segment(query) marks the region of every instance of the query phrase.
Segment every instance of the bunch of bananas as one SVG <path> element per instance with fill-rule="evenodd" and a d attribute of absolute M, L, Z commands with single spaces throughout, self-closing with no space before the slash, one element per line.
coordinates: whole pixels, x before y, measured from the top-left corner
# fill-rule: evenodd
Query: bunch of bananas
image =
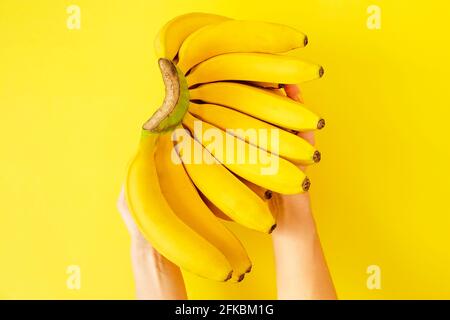
<path fill-rule="evenodd" d="M 296 84 L 323 76 L 322 67 L 285 54 L 290 50 L 303 47 L 307 44 L 307 38 L 303 33 L 283 25 L 261 22 L 235 20 L 213 14 L 191 13 L 177 17 L 166 24 L 156 38 L 155 45 L 161 71 L 166 88 L 166 96 L 162 105 L 144 125 L 138 150 L 128 168 L 125 186 L 127 204 L 139 228 L 148 241 L 165 257 L 184 269 L 206 278 L 221 281 L 241 281 L 253 266 L 243 246 L 218 217 L 232 220 L 246 227 L 270 234 L 277 225 L 269 206 L 271 192 L 294 194 L 308 191 L 310 182 L 298 165 L 308 165 L 320 161 L 320 153 L 310 144 L 295 134 L 295 132 L 320 129 L 324 126 L 324 120 L 310 111 L 301 103 L 288 98 L 283 89 L 283 84 Z M 193 155 L 201 153 L 201 161 L 192 161 Z M 217 143 L 212 143 L 208 137 L 212 131 Z M 229 159 L 229 154 L 238 152 L 238 159 Z M 276 133 L 275 139 L 267 140 L 268 133 Z M 252 129 L 259 134 L 255 138 L 248 134 Z"/>

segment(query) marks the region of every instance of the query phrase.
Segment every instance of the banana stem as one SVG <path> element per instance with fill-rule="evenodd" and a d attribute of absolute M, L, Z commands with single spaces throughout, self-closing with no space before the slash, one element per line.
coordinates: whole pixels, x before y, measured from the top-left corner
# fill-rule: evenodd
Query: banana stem
<path fill-rule="evenodd" d="M 189 106 L 189 93 L 186 80 L 181 71 L 175 66 L 171 60 L 163 58 L 160 58 L 158 61 L 165 87 L 165 97 L 162 105 L 158 108 L 147 122 L 143 124 L 143 129 L 155 133 L 160 133 L 173 130 L 177 126 L 180 124 Z"/>

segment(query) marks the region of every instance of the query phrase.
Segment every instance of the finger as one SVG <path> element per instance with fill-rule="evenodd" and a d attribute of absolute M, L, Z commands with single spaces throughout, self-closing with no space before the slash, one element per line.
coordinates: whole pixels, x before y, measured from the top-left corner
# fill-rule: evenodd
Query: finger
<path fill-rule="evenodd" d="M 299 132 L 297 135 L 309 142 L 312 145 L 316 144 L 315 143 L 314 131 L 307 131 L 305 132 Z"/>
<path fill-rule="evenodd" d="M 286 84 L 285 86 L 284 84 L 284 89 L 288 97 L 296 101 L 303 103 L 303 99 L 301 95 L 300 89 L 299 89 L 298 85 L 292 84 Z"/>
<path fill-rule="evenodd" d="M 303 98 L 302 98 L 300 89 L 298 85 L 290 84 L 286 84 L 285 86 L 284 84 L 284 89 L 288 97 L 296 101 L 303 103 Z M 313 131 L 310 131 L 306 132 L 299 132 L 298 135 L 307 141 L 311 144 L 314 145 L 315 141 L 314 139 L 314 135 Z"/>
<path fill-rule="evenodd" d="M 124 186 L 122 186 L 120 192 L 117 203 L 117 207 L 120 213 L 122 214 L 128 210 L 125 198 L 125 193 Z"/>
<path fill-rule="evenodd" d="M 126 201 L 125 194 L 125 190 L 123 185 L 121 189 L 117 203 L 117 207 L 120 214 L 131 236 L 136 239 L 141 239 L 142 237 L 138 229 L 137 225 L 136 225 L 130 212 Z"/>

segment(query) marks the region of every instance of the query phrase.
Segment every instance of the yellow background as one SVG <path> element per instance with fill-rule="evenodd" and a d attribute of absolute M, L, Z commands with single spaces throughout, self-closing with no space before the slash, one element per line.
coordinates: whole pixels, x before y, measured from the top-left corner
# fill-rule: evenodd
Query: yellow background
<path fill-rule="evenodd" d="M 302 86 L 306 103 L 327 119 L 327 128 L 318 134 L 317 143 L 323 154 L 323 162 L 311 170 L 313 208 L 326 255 L 340 298 L 450 298 L 450 261 L 449 158 L 448 127 L 449 110 L 448 15 L 450 7 L 442 1 L 348 1 L 329 0 L 257 1 L 228 0 L 220 1 L 128 1 L 96 0 L 50 1 L 0 0 L 0 298 L 134 298 L 129 253 L 129 237 L 115 206 L 127 162 L 136 147 L 140 125 L 163 99 L 163 88 L 153 50 L 153 39 L 160 26 L 173 16 L 192 11 L 212 12 L 240 19 L 256 19 L 288 24 L 308 33 L 310 44 L 298 54 L 324 65 L 326 71 L 323 79 Z M 275 298 L 273 255 L 269 237 L 234 226 L 254 260 L 254 271 L 240 284 L 218 284 L 186 274 L 188 291 L 191 298 Z M 367 7 L 373 3 L 381 7 L 381 30 L 370 30 L 366 27 Z M 66 7 L 75 3 L 81 7 L 81 30 L 68 30 Z M 68 265 L 79 265 L 81 269 L 81 290 L 69 290 L 66 285 Z M 370 264 L 381 267 L 381 290 L 368 290 L 366 269 Z"/>

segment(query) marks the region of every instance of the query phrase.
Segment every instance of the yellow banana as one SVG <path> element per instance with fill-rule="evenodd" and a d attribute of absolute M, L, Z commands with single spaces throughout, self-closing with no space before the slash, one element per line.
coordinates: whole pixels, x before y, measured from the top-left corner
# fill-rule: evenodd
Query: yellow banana
<path fill-rule="evenodd" d="M 160 30 L 155 39 L 154 44 L 156 54 L 158 58 L 166 58 L 172 60 L 175 58 L 184 40 L 193 32 L 207 25 L 228 20 L 228 18 L 218 15 L 195 12 L 194 13 L 190 13 L 179 16 L 171 20 Z"/>
<path fill-rule="evenodd" d="M 191 101 L 200 100 L 204 102 L 226 106 L 250 115 L 257 118 L 287 129 L 302 131 L 321 129 L 325 124 L 324 120 L 309 110 L 301 103 L 274 93 L 268 90 L 238 83 L 226 82 L 217 82 L 202 85 L 194 89 L 190 89 L 190 97 Z"/>
<path fill-rule="evenodd" d="M 312 164 L 320 161 L 321 157 L 320 152 L 315 149 L 312 145 L 300 137 L 270 124 L 229 108 L 217 105 L 209 104 L 201 104 L 191 103 L 189 107 L 189 112 L 204 121 L 222 129 L 237 137 L 272 153 L 275 153 L 288 160 L 295 163 L 306 165 Z M 261 143 L 261 139 L 257 139 L 257 135 L 260 130 L 264 132 L 272 132 L 272 130 L 278 131 L 278 142 L 276 145 L 276 151 L 269 139 L 268 143 Z"/>
<path fill-rule="evenodd" d="M 285 55 L 279 55 L 260 53 L 229 53 L 216 56 L 202 62 L 192 69 L 186 77 L 189 86 L 205 83 L 230 80 L 239 81 L 250 81 L 287 84 L 296 84 L 320 78 L 324 72 L 322 66 L 303 61 L 296 57 Z"/>
<path fill-rule="evenodd" d="M 241 181 L 248 186 L 247 187 L 260 197 L 263 201 L 267 201 L 271 199 L 272 199 L 273 195 L 272 191 L 266 189 L 252 183 L 240 177 L 238 177 L 240 181 Z M 200 193 L 201 198 L 215 216 L 222 219 L 226 221 L 231 221 L 233 220 L 229 217 L 218 208 L 202 194 Z"/>
<path fill-rule="evenodd" d="M 257 185 L 240 177 L 238 177 L 243 183 L 247 185 L 247 187 L 259 196 L 262 200 L 266 201 L 271 199 L 272 197 L 272 191 Z"/>
<path fill-rule="evenodd" d="M 248 81 L 248 85 L 249 84 L 259 87 L 269 89 L 281 89 L 282 87 L 282 85 L 278 83 L 263 82 L 259 81 Z"/>
<path fill-rule="evenodd" d="M 271 199 L 272 199 L 273 195 L 272 191 L 266 189 L 252 183 L 246 180 L 239 177 L 238 177 L 240 181 L 241 181 L 248 186 L 248 188 L 258 195 L 263 201 L 267 201 Z M 215 216 L 223 220 L 227 221 L 231 221 L 233 220 L 229 217 L 218 208 L 202 194 L 200 192 L 200 195 L 203 201 L 208 207 Z"/>
<path fill-rule="evenodd" d="M 233 280 L 241 281 L 247 271 L 251 269 L 251 263 L 245 250 L 239 241 L 214 215 L 208 208 L 202 200 L 195 187 L 186 172 L 177 153 L 175 152 L 170 133 L 160 137 L 155 157 L 156 161 L 156 167 L 162 191 L 171 208 L 183 222 L 208 241 L 223 253 L 230 263 L 233 270 Z"/>
<path fill-rule="evenodd" d="M 309 180 L 300 169 L 290 162 L 266 151 L 237 138 L 214 126 L 195 118 L 191 114 L 187 113 L 183 119 L 183 123 L 192 133 L 195 138 L 200 141 L 207 150 L 221 163 L 231 171 L 237 175 L 255 184 L 278 193 L 287 194 L 295 194 L 307 191 L 310 185 Z"/>
<path fill-rule="evenodd" d="M 290 27 L 273 23 L 250 21 L 229 20 L 222 22 L 206 26 L 196 31 L 187 37 L 183 43 L 179 51 L 179 68 L 185 73 L 197 64 L 210 58 L 224 53 L 243 52 L 283 53 L 296 48 L 304 47 L 307 43 L 307 37 L 302 33 Z"/>
<path fill-rule="evenodd" d="M 210 201 L 207 197 L 202 194 L 201 193 L 201 197 L 204 202 L 215 216 L 223 220 L 228 221 L 234 221 L 229 217 L 222 211 Z"/>
<path fill-rule="evenodd" d="M 156 144 L 159 134 L 144 131 L 141 140 L 138 151 L 129 166 L 125 186 L 125 193 L 128 206 L 133 217 L 143 235 L 152 245 L 159 252 L 168 259 L 188 271 L 207 278 L 222 281 L 228 280 L 232 274 L 232 268 L 224 255 L 216 248 L 180 220 L 173 212 L 163 195 L 161 191 L 155 166 L 154 155 Z"/>
<path fill-rule="evenodd" d="M 275 221 L 267 205 L 253 192 L 243 183 L 215 159 L 199 142 L 192 138 L 188 132 L 184 130 L 176 130 L 175 134 L 177 140 L 176 149 L 180 156 L 184 164 L 185 169 L 193 182 L 196 186 L 211 202 L 232 219 L 242 225 L 252 229 L 266 233 L 271 233 L 276 226 Z M 201 156 L 200 162 L 193 159 L 197 156 Z"/>

